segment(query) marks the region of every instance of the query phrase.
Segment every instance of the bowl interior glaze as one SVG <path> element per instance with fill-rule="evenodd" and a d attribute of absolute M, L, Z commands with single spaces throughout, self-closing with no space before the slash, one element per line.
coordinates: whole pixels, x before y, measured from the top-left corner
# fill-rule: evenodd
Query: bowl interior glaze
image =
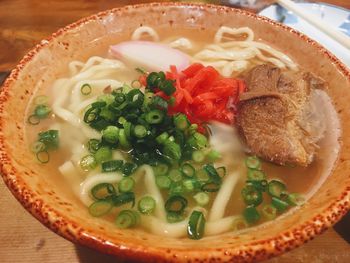
<path fill-rule="evenodd" d="M 342 135 L 350 134 L 350 109 L 347 105 L 350 100 L 350 73 L 336 58 L 318 44 L 299 33 L 285 26 L 243 11 L 220 6 L 164 3 L 133 6 L 103 12 L 70 25 L 54 34 L 50 39 L 43 41 L 23 59 L 7 80 L 0 95 L 0 167 L 4 180 L 14 195 L 24 207 L 44 224 L 57 233 L 70 240 L 109 253 L 137 260 L 157 260 L 192 261 L 196 259 L 203 261 L 218 260 L 227 261 L 231 260 L 244 261 L 260 260 L 276 255 L 300 245 L 331 226 L 349 210 L 350 188 L 350 137 Z M 330 88 L 328 92 L 338 113 L 342 129 L 340 153 L 333 172 L 317 192 L 304 206 L 288 216 L 279 219 L 276 223 L 262 226 L 256 229 L 238 234 L 231 233 L 205 238 L 199 241 L 194 241 L 187 239 L 179 240 L 156 236 L 141 231 L 116 229 L 108 222 L 91 218 L 86 209 L 70 192 L 66 191 L 63 183 L 55 184 L 51 177 L 52 171 L 33 161 L 32 153 L 28 149 L 24 128 L 27 106 L 36 90 L 51 85 L 53 81 L 62 75 L 71 60 L 85 60 L 102 48 L 106 48 L 121 34 L 129 34 L 141 25 L 146 25 L 170 29 L 185 28 L 200 30 L 212 30 L 224 25 L 232 27 L 248 26 L 254 30 L 256 38 L 272 44 L 273 46 L 289 55 L 304 68 L 324 78 L 328 83 Z"/>

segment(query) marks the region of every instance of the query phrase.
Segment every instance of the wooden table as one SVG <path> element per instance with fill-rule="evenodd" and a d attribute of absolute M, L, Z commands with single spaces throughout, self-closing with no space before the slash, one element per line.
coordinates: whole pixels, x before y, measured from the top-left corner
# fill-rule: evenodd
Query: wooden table
<path fill-rule="evenodd" d="M 101 0 L 34 0 L 30 1 L 12 0 L 0 0 L 0 72 L 5 72 L 12 69 L 26 52 L 42 39 L 48 36 L 59 28 L 81 18 L 97 12 L 119 6 L 141 2 L 151 2 L 153 1 Z M 48 262 L 52 263 L 61 262 L 85 262 L 89 263 L 100 262 L 119 262 L 117 259 L 71 243 L 51 232 L 38 222 L 23 209 L 0 180 L 0 262 L 6 263 L 19 262 Z M 327 232 L 305 245 L 268 262 L 345 262 L 350 262 L 350 246 L 335 230 L 330 228 Z M 350 0 L 322 0 L 330 3 L 339 5 L 350 9 Z"/>

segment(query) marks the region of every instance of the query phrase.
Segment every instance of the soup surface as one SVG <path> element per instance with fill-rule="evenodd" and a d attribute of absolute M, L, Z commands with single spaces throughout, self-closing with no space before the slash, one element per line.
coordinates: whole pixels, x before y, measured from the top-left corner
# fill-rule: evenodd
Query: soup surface
<path fill-rule="evenodd" d="M 106 45 L 94 51 L 95 55 L 84 61 L 72 61 L 60 79 L 44 90 L 38 90 L 28 110 L 27 138 L 34 156 L 49 171 L 59 184 L 64 184 L 89 210 L 92 217 L 113 222 L 120 228 L 137 228 L 168 237 L 200 239 L 204 236 L 240 230 L 273 220 L 295 207 L 302 205 L 322 183 L 330 172 L 338 150 L 338 122 L 330 100 L 324 91 L 320 91 L 323 105 L 322 122 L 326 128 L 319 141 L 314 161 L 307 167 L 286 165 L 282 166 L 263 161 L 248 149 L 237 131 L 235 122 L 240 95 L 248 89 L 245 80 L 250 71 L 258 65 L 268 64 L 287 72 L 297 72 L 305 70 L 285 54 L 260 40 L 254 38 L 254 33 L 248 28 L 221 28 L 216 32 L 186 30 L 169 32 L 160 28 L 139 27 L 132 35 L 108 36 L 101 40 Z"/>

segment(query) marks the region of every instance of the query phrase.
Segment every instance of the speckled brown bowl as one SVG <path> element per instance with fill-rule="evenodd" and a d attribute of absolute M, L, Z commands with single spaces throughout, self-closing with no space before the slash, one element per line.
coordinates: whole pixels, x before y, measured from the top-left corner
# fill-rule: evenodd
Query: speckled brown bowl
<path fill-rule="evenodd" d="M 320 45 L 292 29 L 262 17 L 238 10 L 219 6 L 163 3 L 133 6 L 103 12 L 70 25 L 54 34 L 50 39 L 43 41 L 26 55 L 7 80 L 0 95 L 0 168 L 5 182 L 14 195 L 31 214 L 56 233 L 74 242 L 91 247 L 103 252 L 139 261 L 207 262 L 222 261 L 256 261 L 277 255 L 301 245 L 324 231 L 341 218 L 350 209 L 350 136 L 345 136 L 350 134 L 350 74 L 344 65 Z M 107 47 L 120 32 L 130 32 L 139 26 L 145 25 L 165 27 L 169 30 L 186 27 L 201 30 L 214 29 L 222 25 L 235 27 L 248 26 L 255 30 L 256 36 L 291 55 L 299 64 L 327 80 L 330 86 L 329 94 L 333 100 L 340 119 L 342 132 L 340 154 L 333 172 L 313 197 L 300 209 L 288 216 L 281 218 L 274 224 L 240 234 L 229 233 L 194 241 L 187 239 L 179 240 L 161 237 L 134 230 L 119 230 L 111 227 L 108 222 L 91 218 L 82 204 L 70 193 L 64 190 L 64 185 L 54 183 L 48 169 L 33 162 L 33 157 L 28 148 L 24 130 L 25 114 L 29 100 L 38 88 L 49 85 L 62 73 L 68 62 L 74 59 L 86 59 L 102 46 Z"/>

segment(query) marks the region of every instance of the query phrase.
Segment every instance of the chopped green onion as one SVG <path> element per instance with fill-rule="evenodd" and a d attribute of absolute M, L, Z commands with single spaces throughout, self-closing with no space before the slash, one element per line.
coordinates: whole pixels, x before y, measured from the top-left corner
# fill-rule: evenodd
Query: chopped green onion
<path fill-rule="evenodd" d="M 302 205 L 305 201 L 305 200 L 304 196 L 298 193 L 292 193 L 287 196 L 287 200 L 286 200 L 289 204 L 293 206 L 297 206 Z"/>
<path fill-rule="evenodd" d="M 206 137 L 206 136 L 203 135 L 203 134 L 196 132 L 192 135 L 196 141 L 197 147 L 199 147 L 199 149 L 206 147 L 208 145 L 208 141 Z"/>
<path fill-rule="evenodd" d="M 245 208 L 243 212 L 243 215 L 247 223 L 252 224 L 253 224 L 260 220 L 260 215 L 256 208 L 253 206 L 249 206 Z"/>
<path fill-rule="evenodd" d="M 284 191 L 286 190 L 286 186 L 281 181 L 275 180 L 271 180 L 268 184 L 268 192 L 271 196 L 279 198 Z"/>
<path fill-rule="evenodd" d="M 133 80 L 131 83 L 131 87 L 137 89 L 141 88 L 142 86 L 142 85 L 139 80 Z"/>
<path fill-rule="evenodd" d="M 32 125 L 38 125 L 40 123 L 40 119 L 34 114 L 32 115 L 30 115 L 27 120 L 28 123 Z"/>
<path fill-rule="evenodd" d="M 202 212 L 194 210 L 190 216 L 188 225 L 187 230 L 188 237 L 191 239 L 193 239 L 197 240 L 202 238 L 204 234 L 205 225 L 206 221 L 204 216 Z"/>
<path fill-rule="evenodd" d="M 195 181 L 192 179 L 187 179 L 183 181 L 184 190 L 188 192 L 192 192 L 195 188 Z"/>
<path fill-rule="evenodd" d="M 97 99 L 98 101 L 96 102 L 101 102 L 105 104 L 101 104 L 99 105 L 104 105 L 101 107 L 112 104 L 114 101 L 115 103 L 115 97 L 111 94 L 104 94 L 100 95 Z"/>
<path fill-rule="evenodd" d="M 282 212 L 286 210 L 289 206 L 290 205 L 286 202 L 274 196 L 273 196 L 271 200 L 271 204 L 280 212 Z"/>
<path fill-rule="evenodd" d="M 205 192 L 215 192 L 219 191 L 220 187 L 220 185 L 216 183 L 212 182 L 208 182 L 210 183 L 204 183 L 206 184 L 202 185 L 201 190 Z"/>
<path fill-rule="evenodd" d="M 180 171 L 177 169 L 173 169 L 168 173 L 168 177 L 174 182 L 178 182 L 182 180 L 182 175 L 181 171 Z"/>
<path fill-rule="evenodd" d="M 151 102 L 149 104 L 152 108 L 161 109 L 167 109 L 168 107 L 168 102 L 166 100 L 159 96 L 154 96 L 151 98 Z"/>
<path fill-rule="evenodd" d="M 222 157 L 220 153 L 219 152 L 215 150 L 211 150 L 207 155 L 206 157 L 209 162 L 214 162 L 218 160 Z"/>
<path fill-rule="evenodd" d="M 185 190 L 183 185 L 181 181 L 177 182 L 172 182 L 170 187 L 169 194 L 172 195 L 179 195 L 184 194 Z"/>
<path fill-rule="evenodd" d="M 266 192 L 268 184 L 267 180 L 258 181 L 254 180 L 247 180 L 247 185 L 251 185 L 255 187 L 255 188 L 261 192 Z"/>
<path fill-rule="evenodd" d="M 145 115 L 145 120 L 150 124 L 157 124 L 161 123 L 164 118 L 164 113 L 162 111 L 155 109 L 153 110 L 152 110 Z"/>
<path fill-rule="evenodd" d="M 125 132 L 126 138 L 130 140 L 131 138 L 131 132 L 132 124 L 130 122 L 126 121 L 123 123 L 124 130 Z"/>
<path fill-rule="evenodd" d="M 136 108 L 140 107 L 143 103 L 144 99 L 144 94 L 138 89 L 132 89 L 127 93 L 126 97 L 129 106 Z"/>
<path fill-rule="evenodd" d="M 192 160 L 197 163 L 199 163 L 203 162 L 205 158 L 205 154 L 200 150 L 195 150 L 197 151 L 193 151 L 192 156 Z"/>
<path fill-rule="evenodd" d="M 91 105 L 92 108 L 96 109 L 100 109 L 106 106 L 107 104 L 106 100 L 104 100 L 104 99 L 101 95 L 99 98 L 99 101 L 93 102 Z"/>
<path fill-rule="evenodd" d="M 91 190 L 91 194 L 95 200 L 102 200 L 106 198 L 111 195 L 115 194 L 116 193 L 115 189 L 113 185 L 109 183 L 101 183 L 99 184 L 94 186 Z"/>
<path fill-rule="evenodd" d="M 89 171 L 95 169 L 97 165 L 97 162 L 94 156 L 90 154 L 85 156 L 80 160 L 80 165 L 83 171 Z"/>
<path fill-rule="evenodd" d="M 203 168 L 208 174 L 212 182 L 217 183 L 215 184 L 220 184 L 222 180 L 217 171 L 214 167 L 214 166 L 210 164 L 207 164 L 203 166 Z"/>
<path fill-rule="evenodd" d="M 153 167 L 153 168 L 155 175 L 159 176 L 162 175 L 166 175 L 169 169 L 168 165 L 160 163 L 161 164 L 156 165 L 158 166 Z"/>
<path fill-rule="evenodd" d="M 86 83 L 82 85 L 80 91 L 81 89 L 81 94 L 83 95 L 87 95 L 91 94 L 92 90 L 92 87 L 88 84 Z"/>
<path fill-rule="evenodd" d="M 248 205 L 252 205 L 257 206 L 262 203 L 263 199 L 263 197 L 261 191 L 257 190 L 253 185 L 247 185 L 241 190 L 241 194 L 245 203 Z"/>
<path fill-rule="evenodd" d="M 115 126 L 107 126 L 107 128 L 103 130 L 102 131 L 102 138 L 106 141 L 110 143 L 118 143 L 119 139 L 119 128 Z"/>
<path fill-rule="evenodd" d="M 182 131 L 186 130 L 189 126 L 190 124 L 188 120 L 186 115 L 182 114 L 176 114 L 178 115 L 174 115 L 174 123 L 176 128 Z"/>
<path fill-rule="evenodd" d="M 99 114 L 99 117 L 104 119 L 105 120 L 110 122 L 114 122 L 116 118 L 115 112 L 114 112 L 109 109 L 105 107 L 103 108 L 102 108 Z"/>
<path fill-rule="evenodd" d="M 221 178 L 225 177 L 226 175 L 226 167 L 223 166 L 221 167 L 216 168 L 216 170 L 218 174 L 220 177 Z"/>
<path fill-rule="evenodd" d="M 141 74 L 145 74 L 148 72 L 146 70 L 140 67 L 138 67 L 134 69 Z"/>
<path fill-rule="evenodd" d="M 183 165 L 182 163 L 181 170 L 182 174 L 187 177 L 194 177 L 195 173 L 195 169 L 192 165 L 188 163 L 184 163 Z"/>
<path fill-rule="evenodd" d="M 165 204 L 165 210 L 169 213 L 173 213 L 182 214 L 184 210 L 187 206 L 188 202 L 183 196 L 179 195 L 174 195 L 170 197 L 169 197 Z"/>
<path fill-rule="evenodd" d="M 165 94 L 169 96 L 173 94 L 175 91 L 176 90 L 173 83 L 173 80 L 169 80 L 167 79 L 163 81 L 159 87 L 159 89 L 165 93 Z"/>
<path fill-rule="evenodd" d="M 90 123 L 90 127 L 91 127 L 96 130 L 101 131 L 104 129 L 105 129 L 109 126 L 110 122 L 104 119 L 98 119 L 97 121 Z"/>
<path fill-rule="evenodd" d="M 122 169 L 122 173 L 126 176 L 128 176 L 135 172 L 136 168 L 137 170 L 137 165 L 134 163 L 127 162 L 123 165 Z"/>
<path fill-rule="evenodd" d="M 261 210 L 262 215 L 266 218 L 266 219 L 271 220 L 275 219 L 277 214 L 277 209 L 273 206 L 271 204 L 267 204 L 263 206 Z"/>
<path fill-rule="evenodd" d="M 170 135 L 166 132 L 161 133 L 158 137 L 157 135 L 156 139 L 157 143 L 159 144 L 163 144 L 168 140 L 169 136 Z"/>
<path fill-rule="evenodd" d="M 43 105 L 37 105 L 34 111 L 34 114 L 38 117 L 36 118 L 42 119 L 47 118 L 51 111 L 51 108 L 49 106 L 45 105 L 41 104 Z"/>
<path fill-rule="evenodd" d="M 156 182 L 157 186 L 161 189 L 169 189 L 171 184 L 171 180 L 166 176 L 162 175 L 163 176 L 157 176 L 156 178 Z"/>
<path fill-rule="evenodd" d="M 119 129 L 119 136 L 118 134 L 119 143 L 122 149 L 126 150 L 131 148 L 131 146 L 127 138 L 126 133 L 124 129 Z"/>
<path fill-rule="evenodd" d="M 133 227 L 137 225 L 139 220 L 139 216 L 136 211 L 130 210 L 124 210 L 120 211 L 117 217 L 115 222 L 118 228 L 124 229 Z"/>
<path fill-rule="evenodd" d="M 135 194 L 132 192 L 124 192 L 117 195 L 112 195 L 107 198 L 112 202 L 114 206 L 121 206 L 128 203 L 132 203 L 132 207 L 134 207 L 135 203 Z"/>
<path fill-rule="evenodd" d="M 127 178 L 123 178 L 119 183 L 118 186 L 118 190 L 121 192 L 128 192 L 132 191 L 135 185 L 135 181 L 134 179 L 130 177 L 125 177 Z"/>
<path fill-rule="evenodd" d="M 114 99 L 116 104 L 115 104 L 117 107 L 121 105 L 124 101 L 125 103 L 126 98 L 125 94 L 121 93 L 117 93 L 114 95 Z"/>
<path fill-rule="evenodd" d="M 100 147 L 100 141 L 96 139 L 90 139 L 87 143 L 87 145 L 89 152 L 94 154 Z"/>
<path fill-rule="evenodd" d="M 205 182 L 209 181 L 210 178 L 207 172 L 204 169 L 200 169 L 196 171 L 196 178 L 199 179 L 197 180 L 201 182 Z"/>
<path fill-rule="evenodd" d="M 265 179 L 266 177 L 264 172 L 259 170 L 253 169 L 248 169 L 248 172 L 247 179 L 253 181 L 261 181 Z"/>
<path fill-rule="evenodd" d="M 142 198 L 141 198 L 138 203 L 138 210 L 143 214 L 148 214 L 146 215 L 152 214 L 156 206 L 156 202 L 154 198 L 150 196 L 146 196 Z"/>
<path fill-rule="evenodd" d="M 134 128 L 133 134 L 134 132 L 135 137 L 140 138 L 144 138 L 147 134 L 147 130 L 145 126 L 141 125 L 136 125 Z"/>
<path fill-rule="evenodd" d="M 245 162 L 247 167 L 251 169 L 255 169 L 257 170 L 261 169 L 261 163 L 258 157 L 254 156 L 250 156 L 246 158 Z"/>
<path fill-rule="evenodd" d="M 102 162 L 102 171 L 105 172 L 110 172 L 121 171 L 123 166 L 124 162 L 123 160 L 112 160 L 108 161 Z"/>
<path fill-rule="evenodd" d="M 125 83 L 124 83 L 122 87 L 122 92 L 124 93 L 128 93 L 131 89 L 131 87 Z"/>
<path fill-rule="evenodd" d="M 40 151 L 44 151 L 46 150 L 46 146 L 43 142 L 38 141 L 34 142 L 31 146 L 31 151 L 35 153 L 42 152 Z"/>
<path fill-rule="evenodd" d="M 42 142 L 45 144 L 47 149 L 57 149 L 59 145 L 59 135 L 58 130 L 46 130 L 48 131 L 40 132 L 38 135 L 39 139 L 38 141 Z"/>
<path fill-rule="evenodd" d="M 48 102 L 49 98 L 47 96 L 43 95 L 40 95 L 34 98 L 34 104 L 37 105 L 48 104 Z"/>
<path fill-rule="evenodd" d="M 36 153 L 36 157 L 39 162 L 43 164 L 48 163 L 50 159 L 50 157 L 49 153 L 45 150 L 41 151 L 40 151 Z"/>
<path fill-rule="evenodd" d="M 244 229 L 248 227 L 248 225 L 246 221 L 243 217 L 240 216 L 238 217 L 233 220 L 232 227 L 234 231 L 238 231 Z"/>
<path fill-rule="evenodd" d="M 94 155 L 97 162 L 100 163 L 107 161 L 112 158 L 112 153 L 111 149 L 105 146 L 103 146 L 99 148 Z"/>
<path fill-rule="evenodd" d="M 113 206 L 110 202 L 103 200 L 98 200 L 91 204 L 88 209 L 90 214 L 95 217 L 99 217 L 104 215 L 108 213 L 112 208 Z"/>
<path fill-rule="evenodd" d="M 193 196 L 196 202 L 199 206 L 205 206 L 209 203 L 210 199 L 208 194 L 205 192 L 199 192 Z"/>
<path fill-rule="evenodd" d="M 175 97 L 173 96 L 171 96 L 168 101 L 168 102 L 170 106 L 174 106 L 176 101 Z"/>
<path fill-rule="evenodd" d="M 85 112 L 84 117 L 84 122 L 90 124 L 94 122 L 98 119 L 100 111 L 100 110 L 101 109 L 92 107 L 90 108 Z"/>
<path fill-rule="evenodd" d="M 171 159 L 174 160 L 179 160 L 181 157 L 181 153 L 182 153 L 180 145 L 179 145 L 176 143 L 168 140 L 164 145 L 163 150 L 164 155 L 165 155 Z"/>

